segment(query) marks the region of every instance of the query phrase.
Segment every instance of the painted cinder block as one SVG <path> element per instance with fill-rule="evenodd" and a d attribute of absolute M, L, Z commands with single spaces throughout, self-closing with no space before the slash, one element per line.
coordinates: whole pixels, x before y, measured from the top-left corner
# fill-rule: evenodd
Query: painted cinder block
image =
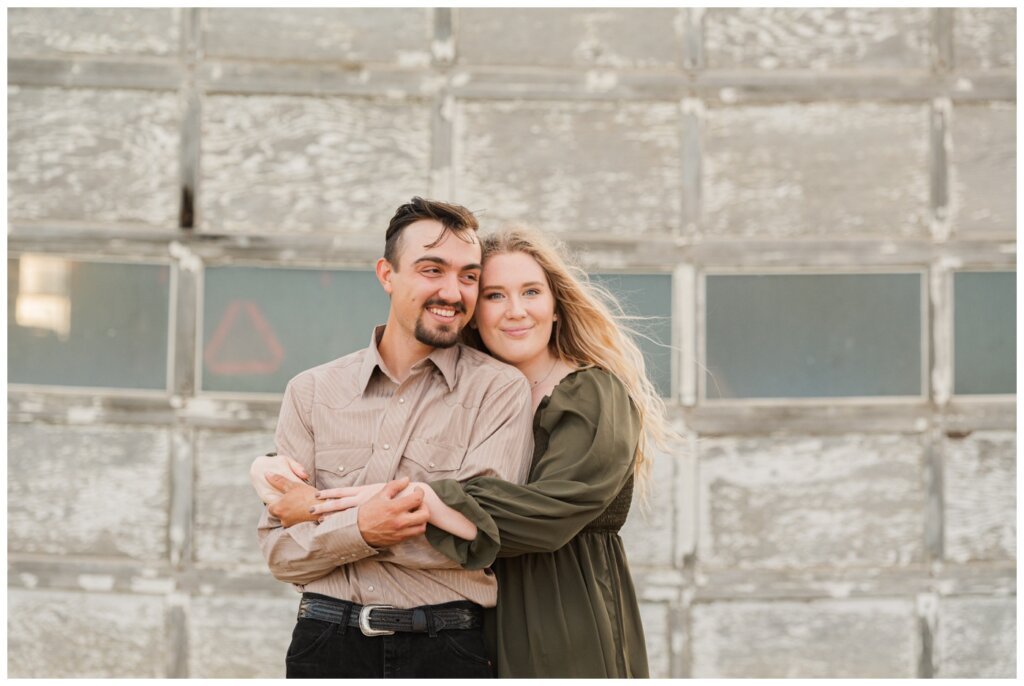
<path fill-rule="evenodd" d="M 804 69 L 819 70 L 852 68 L 873 69 L 928 68 L 929 10 L 922 8 L 890 9 L 868 8 L 714 8 L 706 10 L 703 18 L 705 61 L 708 68 L 787 69 Z"/>
<path fill-rule="evenodd" d="M 487 229 L 494 229 L 508 222 L 526 222 L 546 232 L 590 232 L 628 236 L 672 233 L 680 223 L 681 197 L 679 178 L 681 165 L 679 108 L 673 103 L 541 102 L 501 102 L 475 101 L 460 104 L 455 123 L 455 186 L 458 202 L 478 211 Z"/>
<path fill-rule="evenodd" d="M 166 634 L 164 600 L 156 596 L 66 591 L 35 591 L 9 590 L 7 596 L 8 626 L 8 676 L 14 678 L 78 678 L 82 677 L 105 678 L 155 678 L 166 677 L 168 643 Z"/>
<path fill-rule="evenodd" d="M 194 551 L 196 561 L 205 564 L 233 567 L 239 565 L 266 565 L 257 541 L 256 529 L 263 507 L 249 481 L 249 467 L 256 457 L 274 449 L 273 434 L 268 432 L 225 433 L 201 430 L 197 436 L 197 453 L 195 471 L 195 518 Z"/>
<path fill-rule="evenodd" d="M 979 8 L 954 8 L 954 62 L 957 70 L 1011 69 L 1015 67 L 1016 49 L 1016 10 L 1012 8 Z"/>
<path fill-rule="evenodd" d="M 146 56 L 177 57 L 179 52 L 182 10 L 178 8 L 151 9 L 129 8 L 13 8 L 8 10 L 8 53 L 13 57 L 44 56 Z"/>
<path fill-rule="evenodd" d="M 671 674 L 671 664 L 669 606 L 663 603 L 649 603 L 641 602 L 639 606 L 645 637 L 650 678 L 669 678 Z"/>
<path fill-rule="evenodd" d="M 332 97 L 250 96 L 219 95 L 207 97 L 203 110 L 203 155 L 200 200 L 202 230 L 212 232 L 280 233 L 313 232 L 356 233 L 370 231 L 383 233 L 396 207 L 414 195 L 427 193 L 429 178 L 430 117 L 428 105 L 415 101 Z"/>
<path fill-rule="evenodd" d="M 193 597 L 190 603 L 188 622 L 189 665 L 188 672 L 190 678 L 283 678 L 285 674 L 285 657 L 295 623 L 300 597 L 296 593 L 294 599 L 272 599 L 253 597 Z"/>
<path fill-rule="evenodd" d="M 928 110 L 922 105 L 812 103 L 708 109 L 706 122 L 701 233 L 718 237 L 738 236 L 762 239 L 773 238 L 926 237 L 928 224 Z"/>
<path fill-rule="evenodd" d="M 693 677 L 774 678 L 837 678 L 914 677 L 919 650 L 917 624 L 912 601 L 900 599 L 842 600 L 746 602 L 719 602 L 692 606 Z"/>
<path fill-rule="evenodd" d="M 257 9 L 225 8 L 202 9 L 206 56 L 213 58 L 325 61 L 352 63 L 396 63 L 406 66 L 429 66 L 431 62 L 432 10 L 428 8 L 346 9 L 304 8 L 261 8 Z"/>
<path fill-rule="evenodd" d="M 923 447 L 912 437 L 892 435 L 849 435 L 828 437 L 782 438 L 706 438 L 699 442 L 700 524 L 698 559 L 702 571 L 721 569 L 797 569 L 809 567 L 849 568 L 905 565 L 924 562 L 925 496 L 923 481 Z"/>
<path fill-rule="evenodd" d="M 170 441 L 165 429 L 114 427 L 73 427 L 38 425 L 10 425 L 8 432 L 8 551 L 15 553 L 128 557 L 155 561 L 167 557 Z"/>
<path fill-rule="evenodd" d="M 965 438 L 947 438 L 942 445 L 944 460 L 943 484 L 945 555 L 947 559 L 959 562 L 983 560 L 1016 560 L 1016 433 L 1007 431 L 986 431 L 973 433 Z"/>
<path fill-rule="evenodd" d="M 953 229 L 956 234 L 976 236 L 996 234 L 1013 236 L 1016 229 L 1016 108 L 1013 103 L 957 104 L 953 110 L 951 138 L 951 202 Z"/>
<path fill-rule="evenodd" d="M 169 228 L 177 227 L 180 107 L 177 94 L 149 91 L 70 89 L 9 86 L 8 94 L 8 215 L 10 219 L 138 223 Z"/>
<path fill-rule="evenodd" d="M 951 597 L 940 600 L 935 654 L 936 678 L 1014 678 L 1016 674 L 1016 597 Z"/>
<path fill-rule="evenodd" d="M 691 551 L 679 551 L 679 546 L 692 539 L 692 531 L 682 532 L 680 528 L 689 529 L 695 525 L 695 517 L 686 514 L 696 515 L 695 506 L 686 490 L 693 485 L 685 477 L 692 472 L 695 458 L 688 450 L 685 443 L 675 444 L 673 452 L 659 452 L 653 456 L 651 469 L 646 482 L 646 495 L 642 494 L 639 484 L 635 487 L 633 501 L 627 521 L 620 533 L 631 565 L 671 567 L 681 555 Z M 688 512 L 679 513 L 683 508 Z"/>
<path fill-rule="evenodd" d="M 612 8 L 477 9 L 461 8 L 457 10 L 457 61 L 462 64 L 543 66 L 550 67 L 641 68 L 678 66 L 681 53 L 681 11 L 674 9 L 634 9 Z"/>

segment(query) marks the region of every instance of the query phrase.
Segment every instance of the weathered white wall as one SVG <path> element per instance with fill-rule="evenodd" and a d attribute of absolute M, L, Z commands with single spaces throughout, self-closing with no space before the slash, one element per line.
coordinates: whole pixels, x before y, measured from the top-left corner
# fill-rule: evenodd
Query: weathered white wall
<path fill-rule="evenodd" d="M 197 396 L 193 377 L 200 266 L 243 258 L 269 264 L 373 264 L 392 208 L 414 194 L 453 199 L 479 211 L 485 227 L 525 219 L 566 239 L 589 267 L 676 271 L 677 396 L 669 409 L 683 439 L 657 460 L 648 516 L 634 509 L 624 533 L 640 597 L 654 676 L 813 677 L 1011 676 L 1015 675 L 1016 459 L 1014 400 L 950 398 L 949 271 L 964 266 L 1012 269 L 1015 250 L 1015 11 L 1011 9 L 873 9 L 244 10 L 9 9 L 8 134 L 9 250 L 163 259 L 178 266 L 171 391 L 166 399 L 19 389 L 9 392 L 9 675 L 36 676 L 280 677 L 298 595 L 268 575 L 254 540 L 259 505 L 246 483 L 247 465 L 272 442 L 276 400 Z M 892 404 L 706 405 L 695 400 L 696 275 L 708 267 L 865 268 L 895 266 L 930 270 L 930 394 L 921 400 Z"/>

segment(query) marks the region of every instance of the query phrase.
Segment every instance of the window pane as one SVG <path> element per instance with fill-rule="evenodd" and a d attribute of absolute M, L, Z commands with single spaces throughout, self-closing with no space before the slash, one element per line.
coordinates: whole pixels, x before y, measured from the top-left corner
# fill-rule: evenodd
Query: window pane
<path fill-rule="evenodd" d="M 165 390 L 167 386 L 166 376 L 169 332 L 170 266 L 79 261 L 44 255 L 27 254 L 8 261 L 8 373 L 10 383 Z"/>
<path fill-rule="evenodd" d="M 708 275 L 706 281 L 706 353 L 708 369 L 705 377 L 707 398 L 790 398 L 867 396 L 919 396 L 922 392 L 921 276 L 917 274 L 852 274 L 848 275 Z"/>
<path fill-rule="evenodd" d="M 651 318 L 630 321 L 629 326 L 643 335 L 638 340 L 647 368 L 648 376 L 663 397 L 671 397 L 671 341 L 672 277 L 668 274 L 591 274 L 592 279 L 610 290 L 618 299 L 627 315 Z"/>
<path fill-rule="evenodd" d="M 954 392 L 958 394 L 1015 394 L 1016 357 L 1015 334 L 1016 300 L 1015 272 L 962 272 L 954 274 Z"/>
<path fill-rule="evenodd" d="M 372 271 L 295 269 L 276 269 L 253 267 L 210 267 L 205 270 L 204 281 L 202 369 L 202 389 L 209 391 L 225 391 L 282 393 L 288 381 L 301 371 L 325 363 L 366 346 L 373 327 L 386 321 L 389 301 Z"/>

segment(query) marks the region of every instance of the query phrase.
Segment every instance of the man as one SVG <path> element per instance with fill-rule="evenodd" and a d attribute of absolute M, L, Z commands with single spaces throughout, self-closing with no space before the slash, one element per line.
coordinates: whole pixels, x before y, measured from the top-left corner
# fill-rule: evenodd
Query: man
<path fill-rule="evenodd" d="M 523 483 L 529 467 L 532 413 L 527 380 L 514 369 L 457 342 L 459 331 L 470 321 L 476 302 L 482 260 L 475 217 L 463 207 L 416 198 L 398 208 L 387 230 L 384 257 L 375 265 L 378 278 L 391 300 L 386 326 L 375 329 L 369 347 L 298 375 L 286 387 L 275 438 L 278 452 L 298 460 L 320 489 L 392 480 L 385 489 L 358 507 L 314 522 L 308 508 L 317 503 L 314 486 L 271 480 L 285 493 L 265 511 L 259 525 L 260 544 L 274 577 L 294 584 L 304 593 L 286 662 L 288 677 L 492 677 L 482 638 L 481 609 L 496 604 L 496 584 L 488 570 L 466 571 L 430 547 L 423 536 L 428 515 L 421 492 L 399 495 L 409 479 L 427 481 L 442 478 L 466 479 L 485 474 Z"/>

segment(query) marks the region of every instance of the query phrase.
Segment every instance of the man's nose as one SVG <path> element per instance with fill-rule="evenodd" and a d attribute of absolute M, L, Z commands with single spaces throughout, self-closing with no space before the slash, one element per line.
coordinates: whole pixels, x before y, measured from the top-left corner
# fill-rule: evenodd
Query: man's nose
<path fill-rule="evenodd" d="M 445 278 L 442 284 L 438 294 L 445 302 L 452 303 L 461 302 L 462 298 L 457 277 Z"/>

